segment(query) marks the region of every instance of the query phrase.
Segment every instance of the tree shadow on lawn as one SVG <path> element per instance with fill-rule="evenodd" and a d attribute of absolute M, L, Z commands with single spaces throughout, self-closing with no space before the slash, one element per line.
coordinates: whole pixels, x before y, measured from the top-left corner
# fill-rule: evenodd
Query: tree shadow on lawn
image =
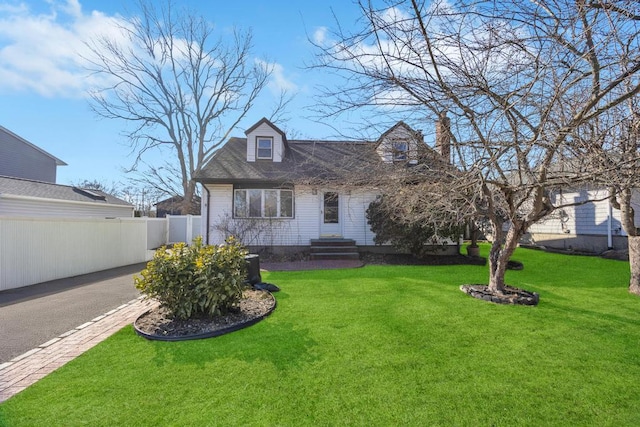
<path fill-rule="evenodd" d="M 169 364 L 193 365 L 198 367 L 202 367 L 217 360 L 228 359 L 240 360 L 249 363 L 260 361 L 270 363 L 279 370 L 288 370 L 296 367 L 303 363 L 314 362 L 317 358 L 312 349 L 317 346 L 317 342 L 312 339 L 309 331 L 291 323 L 283 323 L 267 318 L 262 321 L 247 328 L 216 337 L 198 340 L 171 342 L 154 341 L 149 343 L 155 348 L 154 362 L 159 367 Z"/>

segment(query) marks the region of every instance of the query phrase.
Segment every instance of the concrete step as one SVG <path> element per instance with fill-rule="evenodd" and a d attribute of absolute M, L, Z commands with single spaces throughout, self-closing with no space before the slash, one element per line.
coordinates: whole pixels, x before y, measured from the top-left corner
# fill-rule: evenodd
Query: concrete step
<path fill-rule="evenodd" d="M 318 246 L 355 246 L 355 242 L 353 239 L 331 238 L 325 238 L 321 239 L 311 239 L 311 247 Z"/>
<path fill-rule="evenodd" d="M 310 246 L 310 253 L 330 253 L 353 252 L 357 253 L 359 249 L 355 246 Z"/>
<path fill-rule="evenodd" d="M 320 252 L 315 253 L 310 253 L 310 260 L 360 260 L 359 252 L 324 252 L 326 253 Z"/>

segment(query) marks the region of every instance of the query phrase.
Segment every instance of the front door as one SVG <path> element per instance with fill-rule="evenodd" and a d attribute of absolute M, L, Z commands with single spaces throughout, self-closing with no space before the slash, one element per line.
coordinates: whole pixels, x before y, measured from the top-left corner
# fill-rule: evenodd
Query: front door
<path fill-rule="evenodd" d="M 321 237 L 327 238 L 328 237 L 342 237 L 341 215 L 340 200 L 339 194 L 336 192 L 326 191 L 321 193 L 322 200 L 321 201 L 322 205 L 321 212 Z"/>

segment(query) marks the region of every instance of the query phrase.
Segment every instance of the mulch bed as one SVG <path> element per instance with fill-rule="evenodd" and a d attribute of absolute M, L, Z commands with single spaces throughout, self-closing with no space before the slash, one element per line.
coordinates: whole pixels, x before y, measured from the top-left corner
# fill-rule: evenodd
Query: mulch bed
<path fill-rule="evenodd" d="M 477 285 L 461 285 L 460 290 L 473 297 L 478 299 L 499 304 L 528 305 L 537 305 L 539 301 L 539 296 L 537 293 L 506 285 L 503 292 L 495 292 L 490 290 L 488 286 L 475 284 Z"/>
<path fill-rule="evenodd" d="M 173 318 L 165 308 L 158 307 L 143 314 L 134 322 L 134 328 L 139 335 L 152 340 L 173 341 L 214 337 L 246 327 L 256 323 L 271 313 L 275 309 L 276 300 L 269 292 L 254 290 L 245 290 L 238 309 L 225 315 L 210 317 L 198 317 L 182 320 Z"/>

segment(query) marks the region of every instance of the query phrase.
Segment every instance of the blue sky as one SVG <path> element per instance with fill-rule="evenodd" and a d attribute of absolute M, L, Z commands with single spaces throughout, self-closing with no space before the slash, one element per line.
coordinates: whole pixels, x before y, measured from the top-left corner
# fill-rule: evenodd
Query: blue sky
<path fill-rule="evenodd" d="M 79 53 L 83 48 L 83 43 L 99 28 L 108 28 L 112 18 L 128 18 L 135 9 L 135 2 L 123 0 L 0 0 L 0 124 L 66 162 L 68 166 L 58 168 L 58 183 L 66 184 L 95 179 L 103 183 L 122 182 L 127 178 L 121 169 L 131 164 L 130 150 L 121 132 L 123 125 L 120 121 L 98 118 L 90 109 L 86 94 L 89 83 Z M 308 39 L 335 25 L 334 13 L 343 25 L 355 22 L 359 15 L 358 8 L 347 0 L 308 1 L 304 0 L 236 1 L 175 0 L 177 6 L 185 5 L 198 11 L 222 31 L 235 27 L 253 30 L 254 54 L 276 65 L 269 90 L 265 91 L 261 101 L 232 134 L 241 137 L 245 129 L 267 114 L 267 110 L 275 98 L 274 92 L 283 87 L 297 94 L 289 109 L 289 121 L 285 127 L 294 131 L 299 138 L 327 138 L 333 135 L 332 129 L 309 120 L 307 109 L 316 102 L 313 97 L 315 84 L 328 83 L 326 74 L 304 68 L 313 60 L 315 52 Z"/>

